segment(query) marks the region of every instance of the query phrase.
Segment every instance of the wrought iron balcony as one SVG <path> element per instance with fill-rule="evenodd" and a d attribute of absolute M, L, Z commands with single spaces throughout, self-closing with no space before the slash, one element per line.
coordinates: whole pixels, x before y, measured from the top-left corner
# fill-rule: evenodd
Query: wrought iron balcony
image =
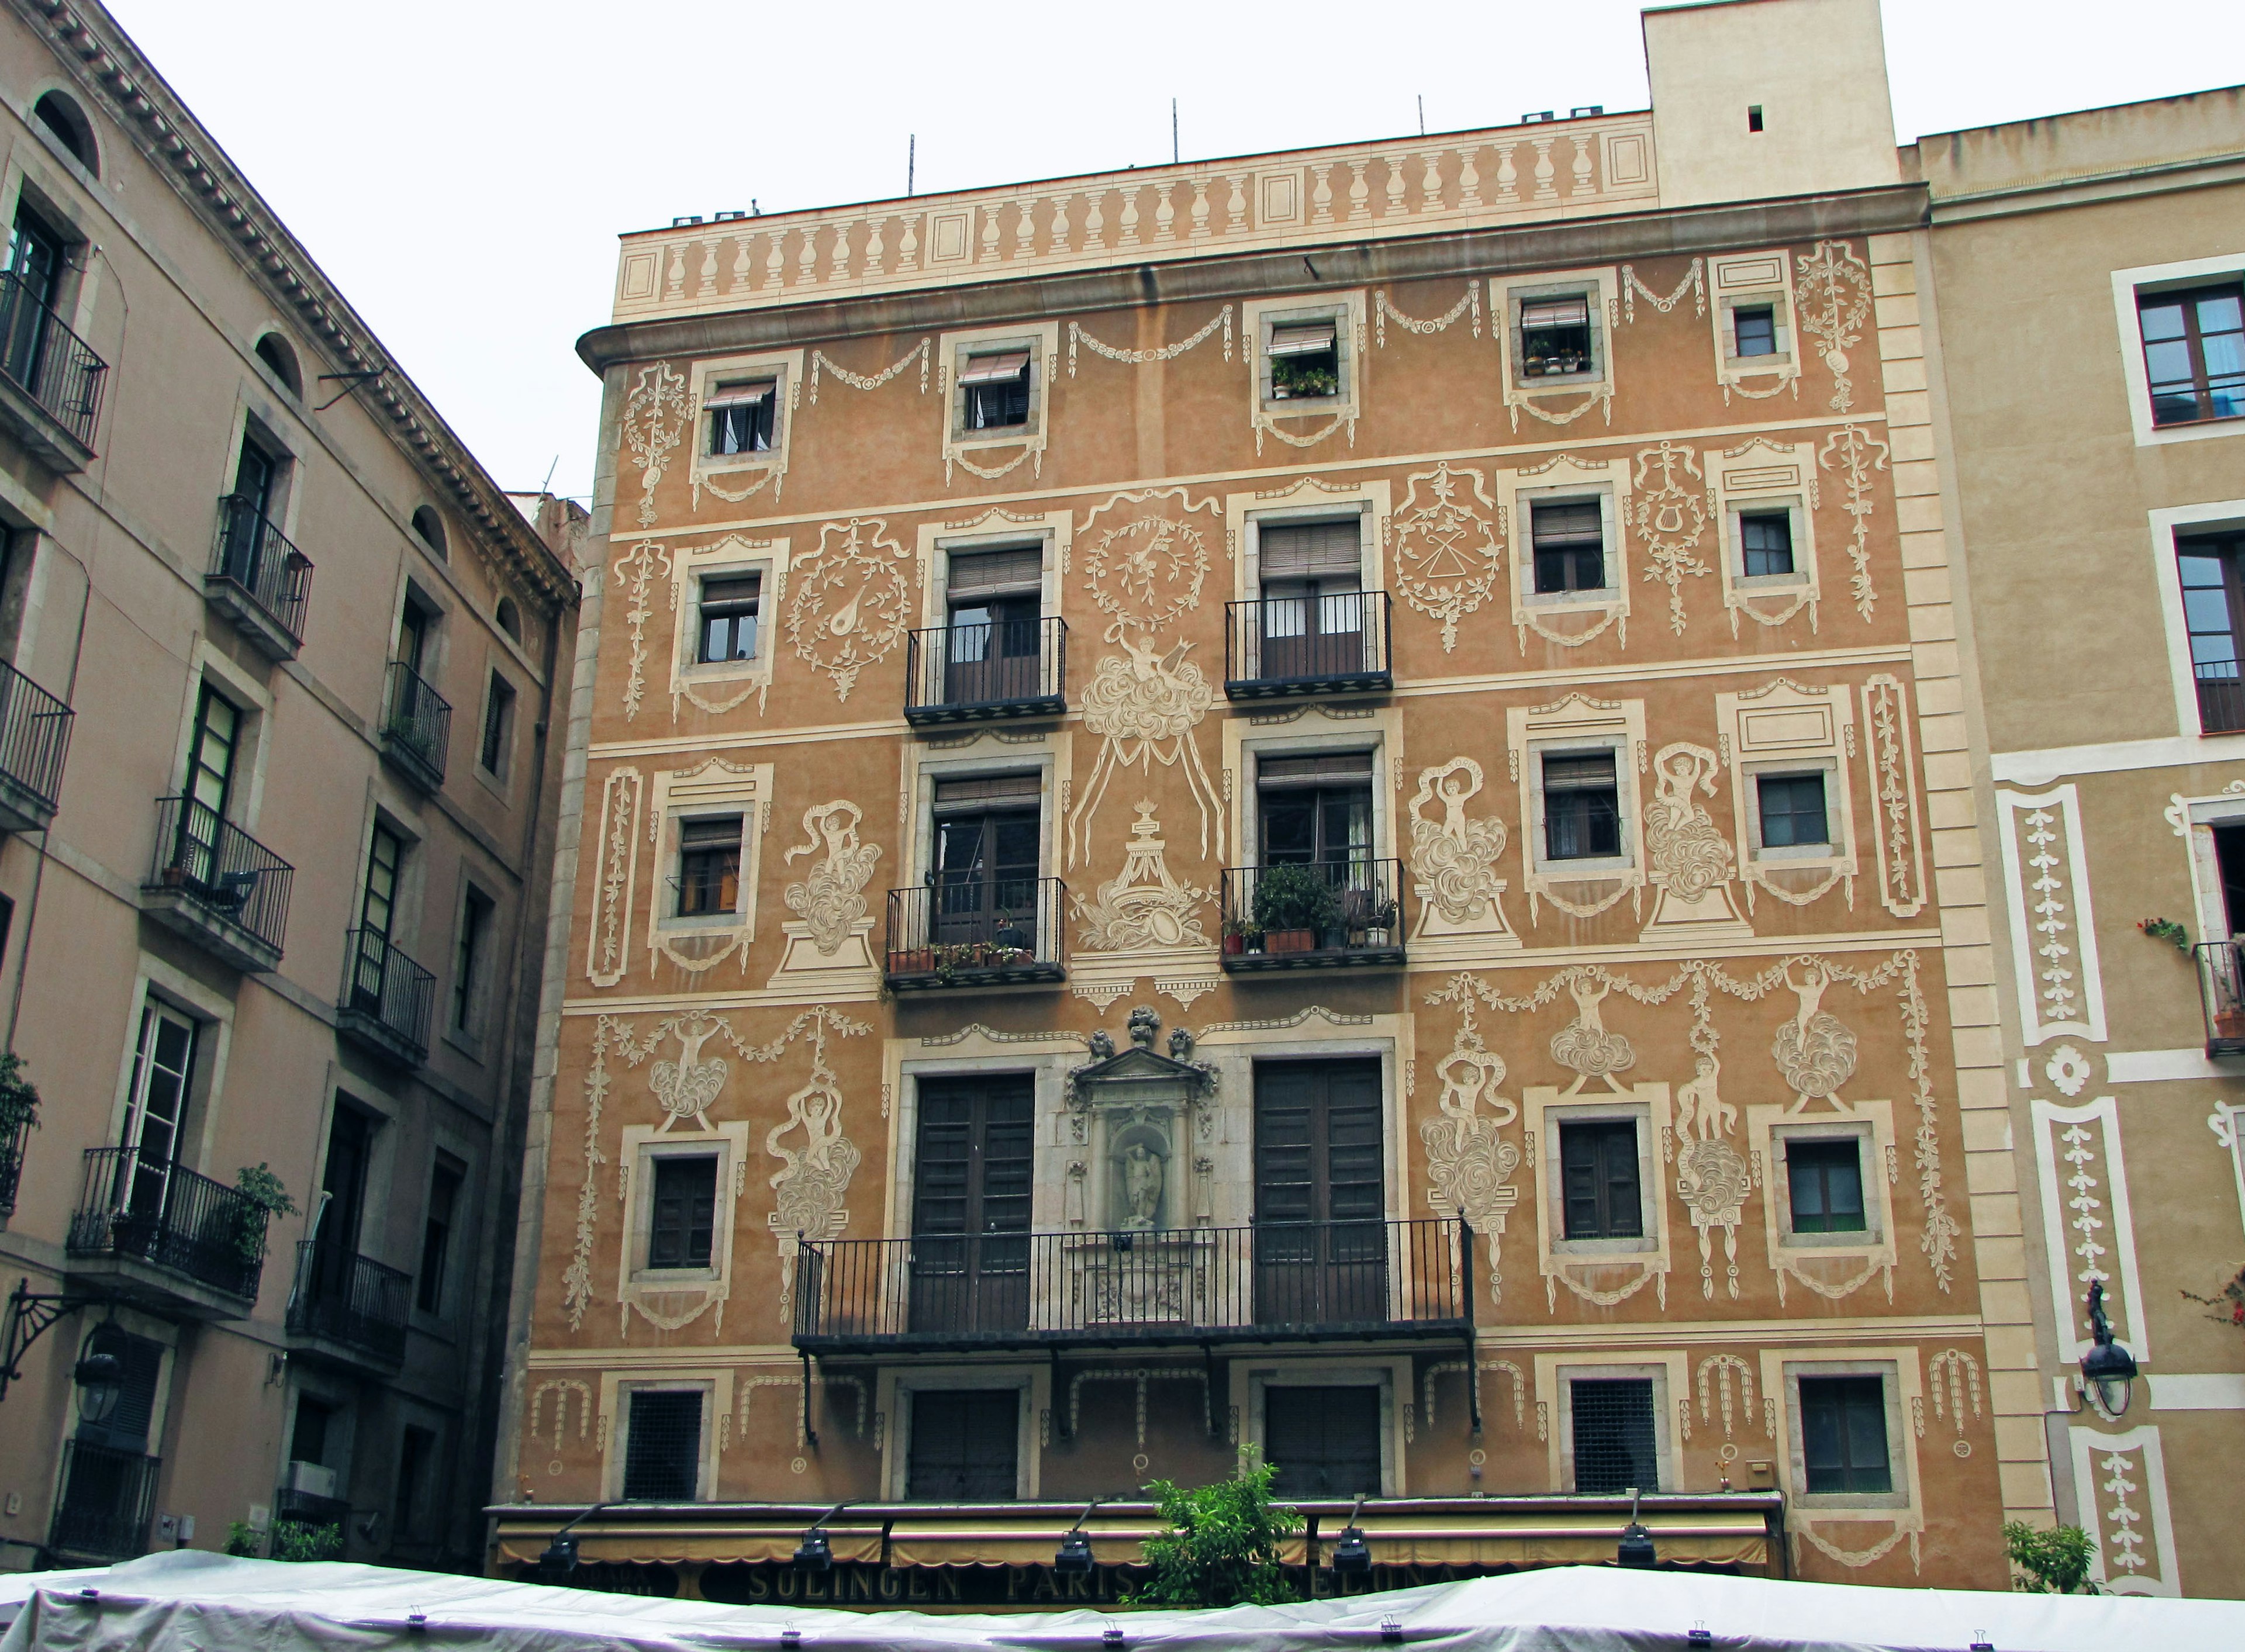
<path fill-rule="evenodd" d="M 324 1342 L 379 1364 L 394 1366 L 404 1360 L 410 1297 L 411 1276 L 339 1245 L 309 1240 L 297 1246 L 296 1272 L 287 1315 L 287 1329 L 293 1335 Z"/>
<path fill-rule="evenodd" d="M 146 1552 L 160 1466 L 159 1458 L 72 1439 L 65 1440 L 58 1493 L 50 1526 L 47 1547 L 61 1555 L 115 1561 L 133 1558 Z"/>
<path fill-rule="evenodd" d="M 890 1240 L 803 1241 L 797 1261 L 793 1340 L 800 1351 L 818 1354 L 941 1349 L 1455 1337 L 1470 1334 L 1474 1240 L 1460 1220 L 1375 1220 L 1153 1230 L 926 1236 Z"/>
<path fill-rule="evenodd" d="M 1223 967 L 1234 972 L 1340 966 L 1397 966 L 1405 962 L 1400 863 L 1392 859 L 1354 859 L 1224 869 L 1222 877 Z"/>
<path fill-rule="evenodd" d="M 13 1215 L 29 1133 L 35 1121 L 31 1110 L 0 1105 L 0 1220 Z"/>
<path fill-rule="evenodd" d="M 267 1242 L 268 1211 L 242 1192 L 135 1147 L 90 1148 L 85 1154 L 81 1195 L 66 1240 L 70 1256 L 130 1264 L 133 1280 L 146 1287 L 141 1270 L 191 1282 L 248 1305 L 258 1296 Z"/>
<path fill-rule="evenodd" d="M 423 790 L 433 792 L 441 786 L 445 775 L 452 708 L 431 686 L 404 661 L 393 661 L 389 667 L 387 696 L 380 737 L 383 754 L 408 779 Z"/>
<path fill-rule="evenodd" d="M 347 931 L 344 972 L 337 1008 L 339 1029 L 404 1065 L 415 1067 L 425 1061 L 435 978 L 378 931 L 362 927 Z"/>
<path fill-rule="evenodd" d="M 44 830 L 56 811 L 74 715 L 71 708 L 10 666 L 0 661 L 0 831 Z"/>
<path fill-rule="evenodd" d="M 2245 731 L 2245 680 L 2241 680 L 2241 667 L 2237 661 L 2200 662 L 2195 667 L 2196 692 L 2202 733 L 2212 734 Z"/>
<path fill-rule="evenodd" d="M 269 972 L 280 963 L 294 868 L 205 804 L 183 796 L 159 799 L 155 848 L 151 871 L 141 890 L 141 907 L 150 917 L 243 971 Z"/>
<path fill-rule="evenodd" d="M 239 495 L 221 498 L 212 565 L 205 579 L 206 599 L 226 614 L 253 645 L 275 660 L 294 658 L 302 646 L 313 565 L 257 508 L 254 501 Z"/>
<path fill-rule="evenodd" d="M 1389 632 L 1391 598 L 1383 592 L 1348 592 L 1312 597 L 1277 598 L 1226 604 L 1225 693 L 1231 699 L 1388 689 L 1393 682 Z"/>
<path fill-rule="evenodd" d="M 2200 943 L 2194 948 L 2206 1038 L 2205 1051 L 2209 1057 L 2245 1055 L 2245 940 L 2233 940 Z"/>
<path fill-rule="evenodd" d="M 1058 716 L 1065 712 L 1067 626 L 1058 616 L 1036 620 L 1004 620 L 914 630 L 908 636 L 905 719 L 914 725 L 1017 717 Z"/>
<path fill-rule="evenodd" d="M 84 470 L 94 456 L 93 441 L 107 365 L 44 303 L 39 292 L 15 271 L 0 272 L 0 410 L 16 436 L 52 469 L 68 473 Z"/>
<path fill-rule="evenodd" d="M 900 992 L 973 985 L 1021 985 L 1056 982 L 1065 979 L 1064 884 L 1059 878 L 999 878 L 941 880 L 930 886 L 891 890 L 888 897 L 885 973 L 891 989 Z"/>

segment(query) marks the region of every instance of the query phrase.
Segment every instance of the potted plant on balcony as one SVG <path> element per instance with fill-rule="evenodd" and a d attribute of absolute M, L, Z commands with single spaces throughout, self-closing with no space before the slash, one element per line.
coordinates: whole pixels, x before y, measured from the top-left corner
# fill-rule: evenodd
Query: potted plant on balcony
<path fill-rule="evenodd" d="M 198 1238 L 214 1253 L 240 1266 L 247 1276 L 260 1267 L 264 1257 L 269 1222 L 273 1217 L 294 1215 L 296 1209 L 281 1178 L 262 1161 L 257 1166 L 240 1168 L 234 1189 L 239 1197 L 213 1206 Z"/>
<path fill-rule="evenodd" d="M 1367 915 L 1365 944 L 1373 948 L 1385 948 L 1391 944 L 1398 914 L 1397 904 L 1394 898 L 1375 897 L 1371 900 Z"/>
<path fill-rule="evenodd" d="M 1260 952 L 1263 937 L 1260 930 L 1249 920 L 1236 917 L 1225 918 L 1223 927 L 1223 951 L 1226 957 L 1238 956 L 1250 951 Z M 1249 943 L 1251 936 L 1254 944 L 1251 949 Z"/>
<path fill-rule="evenodd" d="M 1311 951 L 1317 946 L 1320 937 L 1338 923 L 1339 905 L 1330 884 L 1315 867 L 1303 864 L 1283 864 L 1263 868 L 1257 879 L 1253 904 L 1254 922 L 1265 931 L 1268 951 L 1273 954 Z"/>

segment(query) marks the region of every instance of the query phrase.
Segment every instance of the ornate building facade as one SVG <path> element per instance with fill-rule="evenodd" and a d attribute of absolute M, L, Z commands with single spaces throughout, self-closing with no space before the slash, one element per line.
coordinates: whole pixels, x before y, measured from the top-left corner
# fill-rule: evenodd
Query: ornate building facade
<path fill-rule="evenodd" d="M 1355 1523 L 1383 1583 L 1613 1554 L 1635 1487 L 1664 1558 L 1837 1581 L 2002 1587 L 2001 1520 L 2050 1515 L 1959 646 L 1931 424 L 1924 190 L 1902 176 L 1870 0 L 1774 0 L 1647 15 L 1652 109 L 762 218 L 728 213 L 624 238 L 613 320 L 580 344 L 607 388 L 563 816 L 514 1308 L 493 1563 L 528 1567 L 566 1520 L 601 1584 L 734 1598 L 967 1603 L 1114 1598 L 1148 1528 L 1145 1482 L 1215 1479 L 1256 1447 L 1313 1523 L 1293 1559 L 1322 1569 Z M 1092 1574 L 1055 1574 L 1054 1547 L 1092 1499 Z M 789 1564 L 819 1511 L 842 1502 L 827 1573 Z"/>

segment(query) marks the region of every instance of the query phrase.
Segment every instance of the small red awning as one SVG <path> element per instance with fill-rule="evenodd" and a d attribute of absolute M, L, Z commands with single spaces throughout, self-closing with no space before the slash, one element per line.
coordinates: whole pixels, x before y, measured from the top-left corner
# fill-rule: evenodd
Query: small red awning
<path fill-rule="evenodd" d="M 1020 376 L 1026 371 L 1029 360 L 1029 353 L 1026 349 L 987 355 L 969 356 L 960 376 L 960 383 L 966 384 L 999 382 Z"/>

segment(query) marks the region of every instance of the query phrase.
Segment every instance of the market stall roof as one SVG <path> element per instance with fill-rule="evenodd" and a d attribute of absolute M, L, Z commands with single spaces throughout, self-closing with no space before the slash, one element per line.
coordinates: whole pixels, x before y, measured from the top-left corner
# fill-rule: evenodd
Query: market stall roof
<path fill-rule="evenodd" d="M 1718 1575 L 1566 1567 L 1285 1607 L 1202 1612 L 1077 1612 L 983 1616 L 811 1611 L 648 1599 L 340 1563 L 288 1564 L 177 1550 L 101 1569 L 0 1576 L 0 1618 L 12 1615 L 0 1652 L 200 1652 L 211 1647 L 255 1646 L 261 1652 L 370 1652 L 476 1644 L 501 1652 L 778 1652 L 789 1629 L 804 1652 L 945 1652 L 984 1647 L 1017 1652 L 1109 1652 L 1110 1626 L 1133 1652 L 1320 1652 L 1396 1641 L 1427 1652 L 1638 1652 L 1649 1643 L 1677 1645 L 1700 1623 L 1726 1652 L 1832 1649 L 1835 1652 L 1962 1652 L 1977 1641 L 2006 1652 L 2107 1652 L 2153 1644 L 2163 1652 L 2232 1652 L 2245 1642 L 2245 1602 L 2065 1597 L 1785 1582 Z"/>

